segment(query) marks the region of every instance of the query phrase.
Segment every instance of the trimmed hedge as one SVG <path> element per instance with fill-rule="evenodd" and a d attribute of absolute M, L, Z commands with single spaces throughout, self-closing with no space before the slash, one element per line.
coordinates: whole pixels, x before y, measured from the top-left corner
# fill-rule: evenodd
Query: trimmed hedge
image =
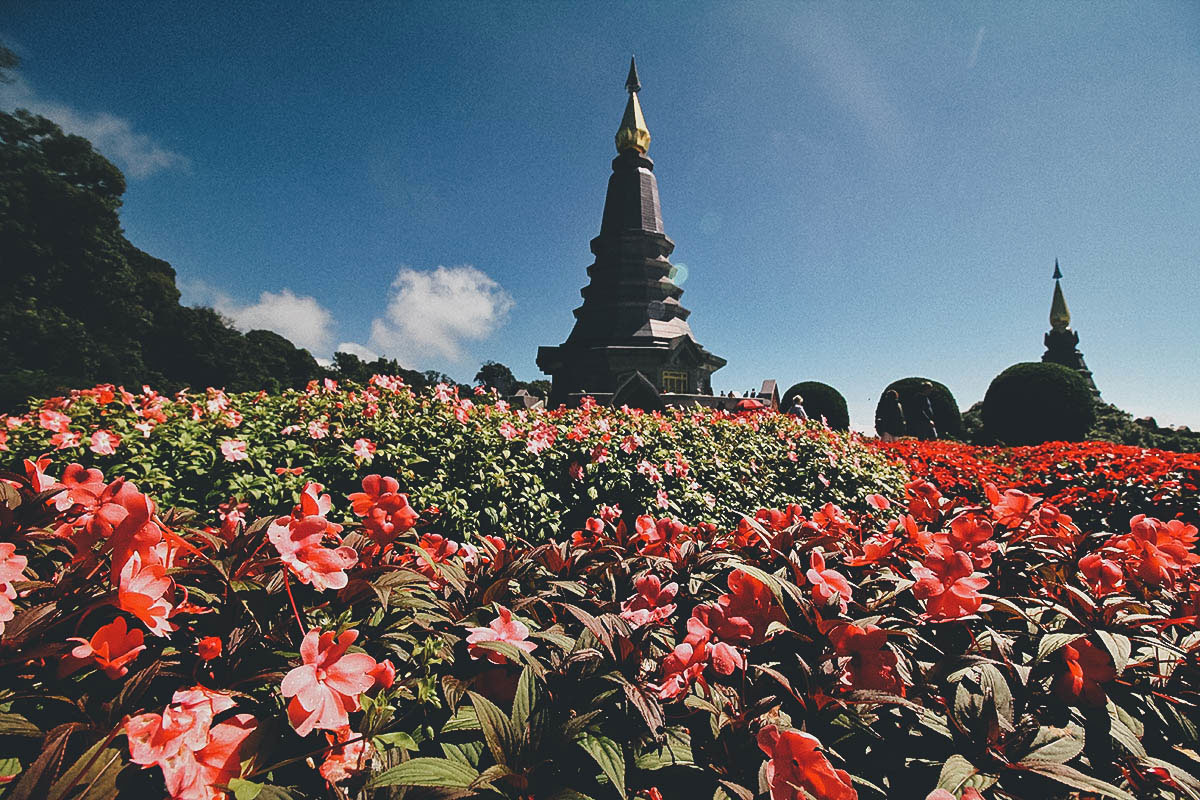
<path fill-rule="evenodd" d="M 1023 362 L 1011 366 L 999 374 L 991 383 L 984 398 L 983 419 L 985 432 L 992 438 L 1009 445 L 1033 445 L 1048 441 L 1077 441 L 1085 439 L 1095 420 L 1095 404 L 1086 382 L 1076 371 L 1058 364 L 1045 362 Z"/>
<path fill-rule="evenodd" d="M 898 392 L 910 432 L 913 421 L 919 418 L 919 389 L 922 383 L 927 382 L 932 385 L 931 402 L 938 438 L 960 438 L 962 430 L 962 419 L 958 405 L 953 395 L 945 385 L 932 379 L 920 377 L 907 377 L 890 383 L 881 394 L 875 415 L 878 419 L 881 404 L 888 391 L 894 390 Z M 881 436 L 884 431 L 877 431 Z"/>
<path fill-rule="evenodd" d="M 825 383 L 814 381 L 806 381 L 795 384 L 786 391 L 781 401 L 780 410 L 784 412 L 789 410 L 793 399 L 798 393 L 803 399 L 804 408 L 811 419 L 818 419 L 824 417 L 829 427 L 834 430 L 845 431 L 849 429 L 849 417 L 847 404 L 843 395 L 835 388 Z"/>

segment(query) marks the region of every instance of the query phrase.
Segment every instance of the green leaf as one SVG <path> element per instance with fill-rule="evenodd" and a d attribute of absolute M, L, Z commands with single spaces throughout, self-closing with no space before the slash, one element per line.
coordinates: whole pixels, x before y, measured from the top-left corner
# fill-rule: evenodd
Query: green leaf
<path fill-rule="evenodd" d="M 458 762 L 443 758 L 419 757 L 402 763 L 378 774 L 367 783 L 366 788 L 371 789 L 389 786 L 420 786 L 467 789 L 479 776 L 480 772 Z"/>
<path fill-rule="evenodd" d="M 410 734 L 403 732 L 391 732 L 378 735 L 372 738 L 373 745 L 378 749 L 383 750 L 396 748 L 407 751 L 414 751 L 418 749 L 418 745 L 414 739 Z"/>
<path fill-rule="evenodd" d="M 29 738 L 40 738 L 45 734 L 40 728 L 22 715 L 14 713 L 0 713 L 0 735 L 7 736 L 15 736 Z"/>
<path fill-rule="evenodd" d="M 1061 764 L 1071 760 L 1083 751 L 1085 742 L 1083 729 L 1073 726 L 1063 728 L 1042 726 L 1038 731 L 1027 752 L 1018 757 L 1014 753 L 1014 758 L 1024 764 L 1035 762 L 1044 762 Z"/>
<path fill-rule="evenodd" d="M 454 717 L 447 721 L 441 729 L 442 733 L 471 730 L 479 730 L 481 726 L 475 710 L 472 706 L 468 706 L 464 705 L 459 707 Z"/>
<path fill-rule="evenodd" d="M 1012 694 L 1009 686 L 1002 672 L 992 664 L 984 664 L 979 667 L 980 682 L 982 687 L 992 700 L 1001 726 L 1004 730 L 1011 731 L 1014 726 L 1014 707 Z"/>
<path fill-rule="evenodd" d="M 596 762 L 622 798 L 627 798 L 625 784 L 625 763 L 623 754 L 619 745 L 610 738 L 600 735 L 585 732 L 575 740 Z"/>
<path fill-rule="evenodd" d="M 540 688 L 532 670 L 527 665 L 521 673 L 514 698 L 511 718 L 514 729 L 519 734 L 526 728 L 531 712 L 537 705 L 540 698 Z"/>
<path fill-rule="evenodd" d="M 239 778 L 234 778 L 227 783 L 227 788 L 232 791 L 236 800 L 254 800 L 259 796 L 263 789 L 263 784 Z"/>
<path fill-rule="evenodd" d="M 481 726 L 488 747 L 498 765 L 508 765 L 515 754 L 518 738 L 512 723 L 499 707 L 485 697 L 471 690 L 468 694 Z"/>
<path fill-rule="evenodd" d="M 1134 796 L 1123 790 L 1106 782 L 1083 773 L 1062 763 L 1036 762 L 1023 762 L 1015 766 L 1021 769 L 1039 774 L 1075 789 L 1101 794 L 1114 800 L 1138 800 Z"/>
<path fill-rule="evenodd" d="M 660 744 L 652 745 L 650 749 L 637 757 L 635 763 L 638 769 L 651 771 L 677 765 L 694 765 L 694 758 L 691 746 L 690 734 L 686 728 L 678 727 L 671 727 L 666 730 L 665 741 Z"/>
<path fill-rule="evenodd" d="M 1112 658 L 1118 676 L 1122 673 L 1127 665 L 1131 654 L 1131 642 L 1127 636 L 1100 630 L 1096 632 Z"/>
<path fill-rule="evenodd" d="M 1063 647 L 1072 643 L 1077 639 L 1081 638 L 1081 634 L 1073 633 L 1052 633 L 1044 636 L 1038 641 L 1038 647 L 1037 660 L 1042 660 Z"/>
<path fill-rule="evenodd" d="M 943 764 L 936 787 L 958 794 L 971 778 L 979 772 L 975 766 L 963 756 L 953 753 Z"/>

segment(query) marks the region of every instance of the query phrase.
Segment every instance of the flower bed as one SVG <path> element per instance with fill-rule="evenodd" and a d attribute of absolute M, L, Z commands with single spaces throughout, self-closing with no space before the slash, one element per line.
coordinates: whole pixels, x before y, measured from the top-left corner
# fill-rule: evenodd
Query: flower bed
<path fill-rule="evenodd" d="M 926 478 L 945 490 L 980 501 L 985 482 L 1044 494 L 1049 502 L 1069 508 L 1076 521 L 1086 527 L 1120 530 L 1137 514 L 1148 513 L 1198 524 L 1200 520 L 1200 454 L 1174 452 L 1098 442 L 1054 442 L 1034 447 L 1009 448 L 972 446 L 954 442 L 905 440 L 888 444 L 876 443 L 877 448 L 902 460 L 914 474 Z"/>
<path fill-rule="evenodd" d="M 45 454 L 56 471 L 75 461 L 136 482 L 165 506 L 191 509 L 203 515 L 267 515 L 290 503 L 305 484 L 315 480 L 337 494 L 355 492 L 364 473 L 393 475 L 416 508 L 437 519 L 439 531 L 458 538 L 501 533 L 535 539 L 570 533 L 604 504 L 649 509 L 690 520 L 732 524 L 757 508 L 829 500 L 860 510 L 869 493 L 898 491 L 906 474 L 888 458 L 848 437 L 776 414 L 731 414 L 705 410 L 646 413 L 593 407 L 553 411 L 512 409 L 488 395 L 466 398 L 442 385 L 418 396 L 394 378 L 376 376 L 367 387 L 340 387 L 332 380 L 284 395 L 207 393 L 163 396 L 147 388 L 136 395 L 108 385 L 38 402 L 29 414 L 0 421 L 0 450 L 29 458 Z"/>
<path fill-rule="evenodd" d="M 356 472 L 353 484 L 332 491 L 304 481 L 352 470 L 342 455 L 280 474 L 250 515 L 174 500 L 196 490 L 166 482 L 171 509 L 134 474 L 36 457 L 40 433 L 20 420 L 7 446 L 30 458 L 0 481 L 0 771 L 12 797 L 1197 797 L 1197 528 L 1159 512 L 1151 495 L 1142 514 L 1112 532 L 1082 529 L 1072 511 L 1045 496 L 987 482 L 968 500 L 919 478 L 863 495 L 854 509 L 825 497 L 824 475 L 806 476 L 805 505 L 780 504 L 727 523 L 660 509 L 635 460 L 619 508 L 604 495 L 587 503 L 577 527 L 533 526 L 529 536 L 505 529 L 462 530 L 488 518 L 431 509 L 375 438 L 375 464 L 344 454 Z M 617 421 L 678 432 L 725 426 L 757 444 L 842 441 L 853 458 L 859 445 L 770 416 L 656 417 L 595 410 L 528 417 L 523 450 L 553 423 L 555 443 L 586 423 L 579 448 Z M 384 426 L 394 414 L 470 420 L 514 413 L 394 392 L 400 404 L 371 424 Z M 216 482 L 244 463 L 254 452 L 323 452 L 247 436 L 247 459 L 212 460 Z M 158 480 L 191 474 L 185 464 L 154 462 L 142 470 Z M 58 411 L 75 421 L 108 405 L 79 401 Z M 220 451 L 216 435 L 171 453 Z M 713 470 L 712 455 L 685 460 L 690 474 Z M 570 452 L 545 462 L 570 474 Z M 306 395 L 305 408 L 323 402 L 322 389 Z"/>

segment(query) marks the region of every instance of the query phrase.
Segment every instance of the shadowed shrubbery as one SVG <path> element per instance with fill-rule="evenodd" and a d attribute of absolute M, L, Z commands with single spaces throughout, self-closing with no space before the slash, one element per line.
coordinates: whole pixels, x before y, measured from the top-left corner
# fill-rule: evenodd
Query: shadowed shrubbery
<path fill-rule="evenodd" d="M 827 384 L 814 381 L 806 381 L 795 384 L 787 390 L 781 401 L 780 410 L 786 412 L 791 406 L 793 398 L 798 394 L 803 398 L 803 404 L 806 412 L 811 419 L 824 419 L 832 430 L 845 431 L 849 429 L 849 415 L 846 400 L 838 390 Z"/>
<path fill-rule="evenodd" d="M 902 406 L 908 426 L 907 435 L 914 435 L 914 421 L 920 419 L 920 387 L 927 381 L 932 387 L 930 398 L 938 438 L 957 438 L 961 436 L 962 428 L 961 414 L 957 403 L 953 395 L 945 385 L 931 379 L 919 377 L 908 377 L 893 382 L 886 387 L 877 406 L 876 417 L 879 417 L 882 403 L 888 392 L 894 390 L 900 395 Z M 901 432 L 889 431 L 896 434 Z M 882 435 L 883 431 L 877 431 Z"/>
<path fill-rule="evenodd" d="M 1014 446 L 1037 444 L 1048 441 L 1079 441 L 1086 437 L 1095 420 L 1094 399 L 1084 379 L 1075 371 L 1058 364 L 1043 362 L 1027 362 L 1010 366 L 993 380 L 985 396 L 982 412 L 985 433 L 998 442 Z"/>

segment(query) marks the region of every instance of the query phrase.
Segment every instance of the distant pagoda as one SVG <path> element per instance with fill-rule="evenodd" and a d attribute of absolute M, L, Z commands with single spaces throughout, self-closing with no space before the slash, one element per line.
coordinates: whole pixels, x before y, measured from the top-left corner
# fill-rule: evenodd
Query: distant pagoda
<path fill-rule="evenodd" d="M 1079 338 L 1078 333 L 1070 328 L 1070 315 L 1059 280 L 1063 277 L 1056 258 L 1053 277 L 1055 284 L 1050 314 L 1051 330 L 1045 334 L 1044 343 L 1047 349 L 1042 358 L 1043 362 L 1057 363 L 1079 372 L 1095 397 L 1099 398 L 1100 394 L 1081 352 L 1077 348 Z"/>
<path fill-rule="evenodd" d="M 683 290 L 670 280 L 675 271 L 668 259 L 675 245 L 663 232 L 659 195 L 652 162 L 646 155 L 651 138 L 636 94 L 642 89 L 632 59 L 626 86 L 629 97 L 615 141 L 618 154 L 612 164 L 600 232 L 589 244 L 596 260 L 587 270 L 591 282 L 581 291 L 584 303 L 573 311 L 577 321 L 565 343 L 538 349 L 538 368 L 553 377 L 549 405 L 574 404 L 585 394 L 594 396 L 599 402 L 650 408 L 673 405 L 709 404 L 703 398 L 711 395 L 711 374 L 727 362 L 704 349 L 696 340 L 687 321 L 690 312 L 679 303 Z"/>

